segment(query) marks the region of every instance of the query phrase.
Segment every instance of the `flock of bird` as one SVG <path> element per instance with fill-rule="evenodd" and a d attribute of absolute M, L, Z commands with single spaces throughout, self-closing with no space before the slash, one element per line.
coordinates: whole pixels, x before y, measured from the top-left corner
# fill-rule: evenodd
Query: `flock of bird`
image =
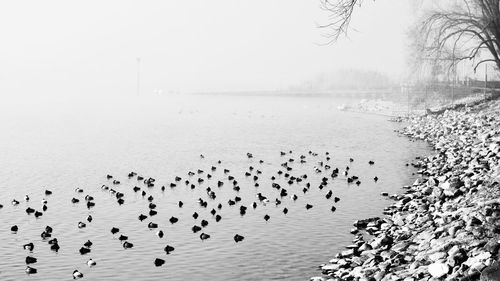
<path fill-rule="evenodd" d="M 241 187 L 235 175 L 228 168 L 223 168 L 220 160 L 206 172 L 201 169 L 188 172 L 186 177 L 176 176 L 172 182 L 159 187 L 163 193 L 167 188 L 173 189 L 183 184 L 190 189 L 201 188 L 203 182 L 208 181 L 217 188 L 206 187 L 204 191 L 206 197 L 197 199 L 198 208 L 209 209 L 209 204 L 214 207 L 209 211 L 216 224 L 222 220 L 220 211 L 225 205 L 238 207 L 240 216 L 243 216 L 251 209 L 255 209 L 260 205 L 270 204 L 279 207 L 283 200 L 289 199 L 295 202 L 299 197 L 301 191 L 305 195 L 312 187 L 307 174 L 297 175 L 291 164 L 296 161 L 302 164 L 307 162 L 308 158 L 306 155 L 300 155 L 297 159 L 291 158 L 292 152 L 280 152 L 281 158 L 288 158 L 280 164 L 279 170 L 270 177 L 272 189 L 277 193 L 264 194 L 256 191 L 254 202 L 248 206 L 242 204 L 242 198 L 238 195 Z M 141 222 L 149 220 L 146 227 L 151 230 L 155 230 L 155 235 L 161 239 L 165 234 L 158 223 L 152 221 L 158 213 L 155 198 L 149 191 L 157 186 L 155 178 L 142 176 L 130 171 L 128 178 L 137 182 L 140 186 L 134 185 L 131 191 L 142 196 L 149 211 L 145 214 L 138 214 L 137 219 Z M 318 161 L 318 154 L 309 150 L 308 155 L 317 161 L 313 169 L 316 174 L 322 174 L 322 179 L 318 186 L 319 190 L 327 188 L 330 181 L 338 177 L 344 177 L 348 184 L 360 185 L 361 181 L 358 176 L 349 174 L 349 164 L 342 171 L 338 168 L 334 168 L 329 164 L 331 159 L 330 154 L 326 152 L 322 161 Z M 101 186 L 102 192 L 109 192 L 119 205 L 125 204 L 126 197 L 121 182 L 111 175 L 106 175 L 108 183 Z M 209 233 L 203 232 L 209 223 L 206 219 L 202 219 L 196 210 L 191 214 L 195 224 L 190 228 L 192 232 L 198 234 L 199 239 L 203 241 L 211 238 Z M 129 249 L 135 246 L 126 234 L 121 231 L 119 227 L 113 226 L 109 230 L 111 236 L 119 241 L 124 249 Z M 52 237 L 53 230 L 52 226 L 46 226 L 40 235 L 43 241 L 46 241 L 49 246 L 50 250 L 57 252 L 60 248 L 57 238 Z M 248 170 L 244 172 L 244 177 L 249 178 L 257 191 L 262 177 L 262 171 L 258 168 L 249 165 Z M 88 194 L 81 199 L 75 198 L 83 196 L 84 190 L 76 187 L 75 193 L 80 195 L 70 199 L 73 204 L 79 204 L 82 199 L 89 210 L 96 205 L 93 196 Z M 226 184 L 237 194 L 226 202 L 217 201 L 218 193 L 222 191 Z M 47 210 L 48 201 L 43 198 L 41 211 L 29 207 L 25 210 L 28 215 L 33 215 L 37 218 L 42 217 Z M 25 259 L 27 274 L 34 274 L 38 271 L 34 266 L 38 259 L 29 254 Z M 90 254 L 93 242 L 87 239 L 79 250 L 80 255 Z M 80 221 L 75 225 L 80 229 L 85 229 L 94 219 L 90 213 L 84 221 Z M 336 203 L 340 201 L 339 197 L 334 196 L 331 188 L 325 195 L 326 199 Z M 34 249 L 34 242 L 28 242 L 21 247 L 32 254 Z M 162 250 L 168 255 L 175 251 L 175 247 L 167 244 Z M 236 233 L 233 237 L 234 242 L 239 243 L 245 240 L 243 235 Z M 154 266 L 161 266 L 165 264 L 165 259 L 155 258 L 153 262 Z M 83 273 L 76 269 L 72 273 L 73 279 L 83 278 Z M 88 268 L 98 265 L 91 257 L 87 262 Z M 168 220 L 171 225 L 178 223 L 179 218 L 173 216 Z M 14 224 L 10 229 L 13 234 L 18 233 L 19 227 Z M 272 218 L 268 213 L 261 218 L 267 222 Z M 213 178 L 218 169 L 223 176 L 217 179 Z M 281 211 L 285 216 L 290 211 L 285 206 Z M 304 206 L 307 211 L 315 206 L 308 203 Z M 178 208 L 183 208 L 184 201 L 177 201 Z M 19 205 L 19 201 L 14 199 L 10 202 L 15 206 Z M 44 190 L 47 198 L 53 193 L 49 190 Z M 253 154 L 247 153 L 246 157 L 252 160 Z M 335 213 L 336 207 L 332 204 L 331 211 Z M 30 201 L 29 195 L 25 195 L 25 201 Z M 368 164 L 373 166 L 374 162 L 369 160 Z M 263 164 L 264 160 L 259 160 L 258 164 Z M 373 180 L 377 182 L 378 178 L 374 176 Z M 355 161 L 350 157 L 349 162 Z M 294 188 L 294 185 L 303 189 Z M 206 158 L 200 154 L 201 159 Z M 0 209 L 4 206 L 0 204 Z"/>

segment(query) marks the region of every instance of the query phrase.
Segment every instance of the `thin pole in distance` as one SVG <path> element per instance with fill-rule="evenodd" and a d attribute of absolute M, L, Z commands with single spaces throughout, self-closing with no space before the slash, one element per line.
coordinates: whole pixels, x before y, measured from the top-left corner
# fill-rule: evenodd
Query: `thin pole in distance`
<path fill-rule="evenodd" d="M 140 96 L 140 68 L 141 58 L 139 57 L 136 58 L 137 64 L 137 90 L 136 88 L 137 92 L 137 96 Z"/>

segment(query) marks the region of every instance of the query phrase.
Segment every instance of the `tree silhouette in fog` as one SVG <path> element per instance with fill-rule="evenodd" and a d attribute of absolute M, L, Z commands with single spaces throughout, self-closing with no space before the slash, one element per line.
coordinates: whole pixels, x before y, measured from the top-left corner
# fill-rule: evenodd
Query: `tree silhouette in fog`
<path fill-rule="evenodd" d="M 415 43 L 418 48 L 418 57 L 423 61 L 427 61 L 432 58 L 436 61 L 448 61 L 451 66 L 461 61 L 471 61 L 474 71 L 480 65 L 486 62 L 493 62 L 498 70 L 500 66 L 500 0 L 448 0 L 446 1 L 422 1 L 421 6 L 425 11 L 413 30 L 411 36 L 415 37 Z M 353 11 L 362 4 L 363 0 L 320 0 L 320 7 L 328 13 L 330 21 L 318 27 L 326 29 L 325 37 L 328 38 L 328 43 L 334 43 L 342 36 L 347 35 Z"/>

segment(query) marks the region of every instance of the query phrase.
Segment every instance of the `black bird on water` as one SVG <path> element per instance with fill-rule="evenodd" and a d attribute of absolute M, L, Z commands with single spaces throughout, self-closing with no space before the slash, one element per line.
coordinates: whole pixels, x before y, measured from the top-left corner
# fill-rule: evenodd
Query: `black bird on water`
<path fill-rule="evenodd" d="M 51 233 L 46 231 L 42 232 L 41 235 L 42 239 L 50 238 L 51 237 Z"/>
<path fill-rule="evenodd" d="M 203 200 L 204 199 L 200 198 L 198 200 L 200 206 L 206 208 L 208 206 L 208 202 Z"/>
<path fill-rule="evenodd" d="M 119 232 L 120 231 L 119 228 L 113 227 L 112 226 L 111 233 L 114 234 L 115 234 Z"/>
<path fill-rule="evenodd" d="M 58 251 L 60 248 L 59 244 L 57 243 L 53 244 L 52 244 L 50 248 L 52 251 L 58 252 Z"/>
<path fill-rule="evenodd" d="M 237 233 L 234 237 L 234 241 L 237 243 L 242 241 L 244 240 L 244 236 L 242 236 L 238 234 Z"/>
<path fill-rule="evenodd" d="M 206 227 L 208 225 L 208 221 L 204 220 L 201 221 L 201 226 L 204 227 Z"/>
<path fill-rule="evenodd" d="M 165 250 L 166 254 L 171 254 L 169 253 L 173 251 L 176 249 L 172 246 L 168 245 L 164 248 L 164 252 Z"/>
<path fill-rule="evenodd" d="M 155 266 L 160 267 L 158 266 L 162 266 L 165 262 L 165 260 L 158 258 L 156 258 L 154 262 Z"/>
<path fill-rule="evenodd" d="M 37 273 L 37 269 L 29 266 L 27 266 L 25 270 L 26 273 L 29 274 L 35 274 Z"/>
<path fill-rule="evenodd" d="M 202 229 L 200 226 L 194 225 L 192 228 L 193 233 L 196 233 Z"/>
<path fill-rule="evenodd" d="M 263 201 L 267 200 L 267 197 L 263 196 L 262 193 L 259 192 L 257 195 L 257 199 L 258 197 L 259 201 Z"/>
<path fill-rule="evenodd" d="M 240 215 L 242 215 L 242 216 L 246 214 L 247 207 L 245 206 L 240 206 Z"/>
<path fill-rule="evenodd" d="M 200 238 L 202 241 L 210 238 L 210 235 L 205 233 L 201 233 L 203 234 L 200 234 Z"/>
<path fill-rule="evenodd" d="M 29 256 L 27 256 L 25 260 L 25 263 L 28 264 L 32 264 L 37 262 L 37 259 L 33 257 Z"/>
<path fill-rule="evenodd" d="M 267 214 L 264 216 L 264 220 L 267 222 L 270 218 L 271 217 Z"/>
<path fill-rule="evenodd" d="M 310 204 L 306 204 L 305 208 L 308 210 L 312 208 L 314 206 Z"/>
<path fill-rule="evenodd" d="M 24 244 L 23 247 L 25 250 L 33 251 L 34 247 L 34 245 L 31 241 L 30 243 Z"/>
<path fill-rule="evenodd" d="M 90 249 L 85 247 L 81 247 L 79 251 L 81 255 L 84 255 L 91 252 L 91 251 Z"/>
<path fill-rule="evenodd" d="M 326 199 L 330 199 L 331 198 L 333 194 L 332 190 L 331 190 L 325 195 Z"/>
<path fill-rule="evenodd" d="M 171 224 L 173 224 L 177 223 L 179 219 L 173 216 L 169 219 L 169 220 Z"/>

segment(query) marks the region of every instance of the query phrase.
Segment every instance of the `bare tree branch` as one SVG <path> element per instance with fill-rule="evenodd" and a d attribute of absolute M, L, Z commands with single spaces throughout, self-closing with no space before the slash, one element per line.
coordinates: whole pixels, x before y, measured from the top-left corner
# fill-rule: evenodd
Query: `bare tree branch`
<path fill-rule="evenodd" d="M 418 37 L 418 41 L 421 45 L 419 52 L 424 57 L 435 58 L 434 62 L 441 62 L 446 60 L 447 53 L 451 50 L 452 58 L 448 60 L 450 67 L 461 61 L 472 60 L 472 66 L 476 69 L 478 65 L 488 62 L 494 62 L 498 69 L 500 66 L 500 0 L 464 0 L 444 9 L 436 9 L 428 11 L 423 17 L 422 23 L 418 31 L 413 36 Z M 420 60 L 420 63 L 427 63 L 429 60 Z M 474 62 L 478 59 L 478 63 Z"/>
<path fill-rule="evenodd" d="M 325 36 L 328 40 L 328 44 L 334 43 L 338 40 L 340 36 L 347 35 L 353 11 L 356 6 L 361 4 L 363 0 L 320 0 L 320 8 L 325 11 L 329 14 L 330 22 L 317 26 L 327 30 Z"/>

